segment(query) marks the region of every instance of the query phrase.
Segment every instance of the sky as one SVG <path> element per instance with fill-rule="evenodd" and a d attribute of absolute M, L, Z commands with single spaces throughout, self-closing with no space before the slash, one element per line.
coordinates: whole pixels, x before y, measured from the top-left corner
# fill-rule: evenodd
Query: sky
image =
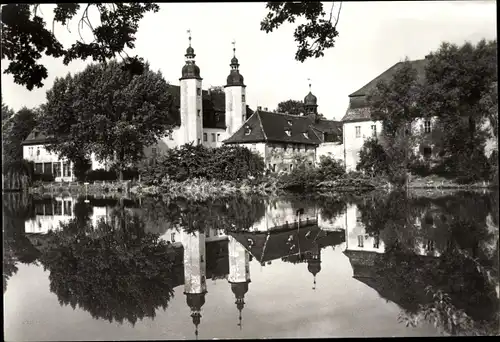
<path fill-rule="evenodd" d="M 139 24 L 135 49 L 128 55 L 138 55 L 149 61 L 152 69 L 161 71 L 165 79 L 172 84 L 178 85 L 185 59 L 184 55 L 188 44 L 188 28 L 192 33 L 192 43 L 203 80 L 203 88 L 224 85 L 230 70 L 229 64 L 232 57 L 232 41 L 236 40 L 236 52 L 240 65 L 240 72 L 245 78 L 248 105 L 254 110 L 259 106 L 275 109 L 278 103 L 289 99 L 302 100 L 309 93 L 308 78 L 311 78 L 312 92 L 318 97 L 318 111 L 330 119 L 340 120 L 348 108 L 348 96 L 393 65 L 407 57 L 412 60 L 424 58 L 429 52 L 437 50 L 443 41 L 459 44 L 469 41 L 475 43 L 482 39 L 496 39 L 496 1 L 424 1 L 400 2 L 388 1 L 384 2 L 343 2 L 337 29 L 339 33 L 334 47 L 325 51 L 324 57 L 307 59 L 303 64 L 295 60 L 296 44 L 292 36 L 297 23 L 284 25 L 274 32 L 266 33 L 260 30 L 260 23 L 266 14 L 265 2 L 243 3 L 160 3 L 160 12 L 146 14 Z M 92 61 L 75 61 L 65 66 L 60 59 L 44 56 L 41 62 L 47 67 L 49 76 L 44 82 L 44 87 L 30 91 L 14 83 L 12 75 L 3 74 L 9 63 L 2 59 L 2 100 L 10 107 L 17 110 L 24 106 L 35 107 L 45 102 L 46 92 L 53 84 L 54 78 L 81 71 Z M 69 31 L 64 27 L 55 25 L 55 35 L 66 47 L 78 38 L 78 16 L 70 23 Z M 52 23 L 54 4 L 40 5 L 46 23 Z M 89 29 L 83 29 L 82 36 L 88 43 L 91 37 Z M 332 3 L 324 2 L 325 11 L 329 12 Z M 98 20 L 94 13 L 90 13 L 91 22 Z M 337 13 L 339 3 L 335 2 L 333 13 Z"/>

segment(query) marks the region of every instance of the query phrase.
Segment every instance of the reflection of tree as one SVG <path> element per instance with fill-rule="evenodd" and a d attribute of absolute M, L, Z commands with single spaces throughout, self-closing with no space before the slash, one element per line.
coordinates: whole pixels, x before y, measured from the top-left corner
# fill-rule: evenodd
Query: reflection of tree
<path fill-rule="evenodd" d="M 174 253 L 157 235 L 144 232 L 144 224 L 135 216 L 125 213 L 115 214 L 115 222 L 110 224 L 101 221 L 96 226 L 74 227 L 77 223 L 73 221 L 62 225 L 62 230 L 49 233 L 47 248 L 45 248 L 41 257 L 41 261 L 45 268 L 50 270 L 50 288 L 58 297 L 61 304 L 70 305 L 74 308 L 78 306 L 89 312 L 94 318 L 101 318 L 122 323 L 125 319 L 134 324 L 139 319 L 146 317 L 154 318 L 156 309 L 162 306 L 164 310 L 173 294 L 171 276 Z"/>
<path fill-rule="evenodd" d="M 436 197 L 413 197 L 403 193 L 393 193 L 386 197 L 375 199 L 366 198 L 358 205 L 367 233 L 379 235 L 386 247 L 384 255 L 377 256 L 372 272 L 373 279 L 367 282 L 385 296 L 398 304 L 404 309 L 400 319 L 409 324 L 415 324 L 426 319 L 450 334 L 497 334 L 499 304 L 495 288 L 498 284 L 498 246 L 497 223 L 495 229 L 489 229 L 487 225 L 487 217 L 495 216 L 492 196 L 473 193 L 458 193 L 451 195 Z M 432 250 L 438 254 L 428 254 Z M 491 252 L 484 249 L 496 249 Z M 495 217 L 489 220 L 495 222 Z"/>
<path fill-rule="evenodd" d="M 2 194 L 3 214 L 3 290 L 5 294 L 8 279 L 16 273 L 18 269 L 17 264 L 19 262 L 29 264 L 35 262 L 39 254 L 38 251 L 24 235 L 25 225 L 25 220 L 29 219 L 34 217 L 34 208 L 32 198 L 22 193 L 7 193 Z"/>
<path fill-rule="evenodd" d="M 165 232 L 169 227 L 178 226 L 188 231 L 204 231 L 208 228 L 225 229 L 247 229 L 264 216 L 265 206 L 263 199 L 251 197 L 235 197 L 233 198 L 221 198 L 210 201 L 202 202 L 191 201 L 183 198 L 177 198 L 173 200 L 163 201 L 152 198 L 147 198 L 142 201 L 142 216 L 148 227 L 148 230 L 152 230 L 161 234 Z"/>

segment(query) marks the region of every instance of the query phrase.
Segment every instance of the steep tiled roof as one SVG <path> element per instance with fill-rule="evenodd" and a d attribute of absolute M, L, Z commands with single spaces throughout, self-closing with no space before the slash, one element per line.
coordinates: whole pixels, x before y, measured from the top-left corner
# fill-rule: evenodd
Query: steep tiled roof
<path fill-rule="evenodd" d="M 353 93 L 349 95 L 350 100 L 349 107 L 341 121 L 344 122 L 350 122 L 371 120 L 371 115 L 369 109 L 367 108 L 366 97 L 372 90 L 374 90 L 378 82 L 382 81 L 386 82 L 390 80 L 403 64 L 403 62 L 399 62 L 394 65 Z M 420 60 L 410 61 L 411 65 L 417 72 L 417 80 L 422 82 L 425 76 L 425 67 L 428 61 L 425 58 Z"/>
<path fill-rule="evenodd" d="M 292 143 L 317 145 L 322 142 L 313 128 L 313 124 L 308 117 L 288 114 L 274 113 L 257 110 L 230 138 L 224 141 L 226 143 L 244 143 L 267 142 L 273 142 Z M 290 137 L 285 131 L 290 130 Z M 250 128 L 249 134 L 248 131 L 247 127 Z M 307 133 L 307 139 L 304 133 Z"/>
<path fill-rule="evenodd" d="M 372 80 L 362 87 L 353 93 L 349 95 L 349 97 L 360 96 L 366 96 L 370 91 L 374 89 L 379 81 L 389 81 L 393 77 L 396 72 L 403 64 L 403 62 L 399 62 L 394 65 Z M 421 60 L 410 61 L 412 67 L 416 69 L 417 73 L 417 79 L 423 79 L 425 72 L 425 67 L 427 64 L 427 59 L 419 59 Z"/>
<path fill-rule="evenodd" d="M 46 144 L 51 142 L 51 139 L 44 134 L 38 131 L 38 129 L 34 129 L 22 143 L 22 145 L 31 145 Z"/>
<path fill-rule="evenodd" d="M 327 139 L 330 141 L 342 141 L 343 128 L 342 127 L 342 122 L 338 121 L 320 119 L 320 120 L 313 122 L 313 127 L 317 130 L 322 133 L 326 133 L 329 136 L 334 138 Z"/>

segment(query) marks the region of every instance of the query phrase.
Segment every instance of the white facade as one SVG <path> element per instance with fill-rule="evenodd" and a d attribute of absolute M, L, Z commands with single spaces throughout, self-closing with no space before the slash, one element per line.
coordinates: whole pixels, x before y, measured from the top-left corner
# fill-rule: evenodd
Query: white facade
<path fill-rule="evenodd" d="M 361 213 L 356 205 L 348 205 L 346 212 L 345 241 L 346 239 L 345 249 L 347 250 L 376 252 L 377 253 L 384 253 L 385 247 L 384 242 L 375 237 L 366 234 L 365 227 L 361 220 Z"/>
<path fill-rule="evenodd" d="M 55 181 L 74 181 L 73 166 L 74 164 L 64 159 L 60 159 L 58 154 L 46 150 L 44 144 L 39 144 L 37 145 L 23 145 L 23 158 L 27 160 L 35 163 L 35 173 L 39 174 L 44 173 L 49 173 L 54 175 Z"/>
<path fill-rule="evenodd" d="M 356 122 L 347 122 L 343 124 L 343 144 L 345 156 L 345 165 L 347 171 L 355 171 L 359 160 L 359 153 L 365 141 L 374 136 L 374 134 L 378 135 L 382 130 L 382 121 L 360 121 Z"/>
<path fill-rule="evenodd" d="M 317 209 L 314 207 L 301 208 L 305 211 L 302 213 L 297 212 L 298 209 L 293 208 L 291 204 L 283 201 L 272 203 L 267 203 L 266 209 L 264 217 L 259 221 L 254 223 L 250 229 L 250 231 L 258 231 L 262 232 L 282 228 L 288 224 L 289 226 L 298 224 L 303 225 L 309 224 L 317 222 Z"/>
<path fill-rule="evenodd" d="M 346 228 L 346 213 L 344 212 L 342 213 L 338 216 L 332 219 L 325 219 L 320 210 L 318 213 L 318 225 L 321 230 L 330 231 L 334 231 L 345 230 Z"/>
<path fill-rule="evenodd" d="M 226 138 L 231 137 L 243 124 L 246 120 L 246 93 L 245 86 L 226 86 L 225 89 L 226 117 L 226 128 L 227 134 Z"/>
<path fill-rule="evenodd" d="M 222 141 L 226 139 L 227 135 L 226 130 L 218 128 L 203 128 L 203 135 L 202 144 L 206 147 L 215 148 L 220 147 L 223 145 Z"/>
<path fill-rule="evenodd" d="M 181 95 L 180 102 L 181 126 L 178 132 L 178 144 L 181 145 L 188 143 L 193 143 L 194 145 L 198 145 L 202 143 L 203 129 L 203 119 L 202 96 L 202 81 L 198 78 L 188 78 L 180 80 Z"/>
<path fill-rule="evenodd" d="M 342 143 L 336 142 L 324 142 L 317 147 L 316 152 L 316 163 L 320 162 L 322 156 L 330 157 L 340 161 L 344 162 L 344 146 Z"/>

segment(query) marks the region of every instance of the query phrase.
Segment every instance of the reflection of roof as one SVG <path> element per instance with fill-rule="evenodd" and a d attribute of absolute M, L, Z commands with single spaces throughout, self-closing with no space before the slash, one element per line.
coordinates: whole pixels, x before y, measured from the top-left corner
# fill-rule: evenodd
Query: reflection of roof
<path fill-rule="evenodd" d="M 327 242 L 331 245 L 340 245 L 344 240 L 344 232 L 330 232 L 322 231 L 316 224 L 308 227 L 303 227 L 298 230 L 296 229 L 284 231 L 265 233 L 244 232 L 240 233 L 228 233 L 233 237 L 251 253 L 253 257 L 261 263 L 270 261 L 302 253 L 313 249 L 315 243 L 324 239 L 323 243 Z M 251 247 L 249 240 L 254 241 Z"/>

